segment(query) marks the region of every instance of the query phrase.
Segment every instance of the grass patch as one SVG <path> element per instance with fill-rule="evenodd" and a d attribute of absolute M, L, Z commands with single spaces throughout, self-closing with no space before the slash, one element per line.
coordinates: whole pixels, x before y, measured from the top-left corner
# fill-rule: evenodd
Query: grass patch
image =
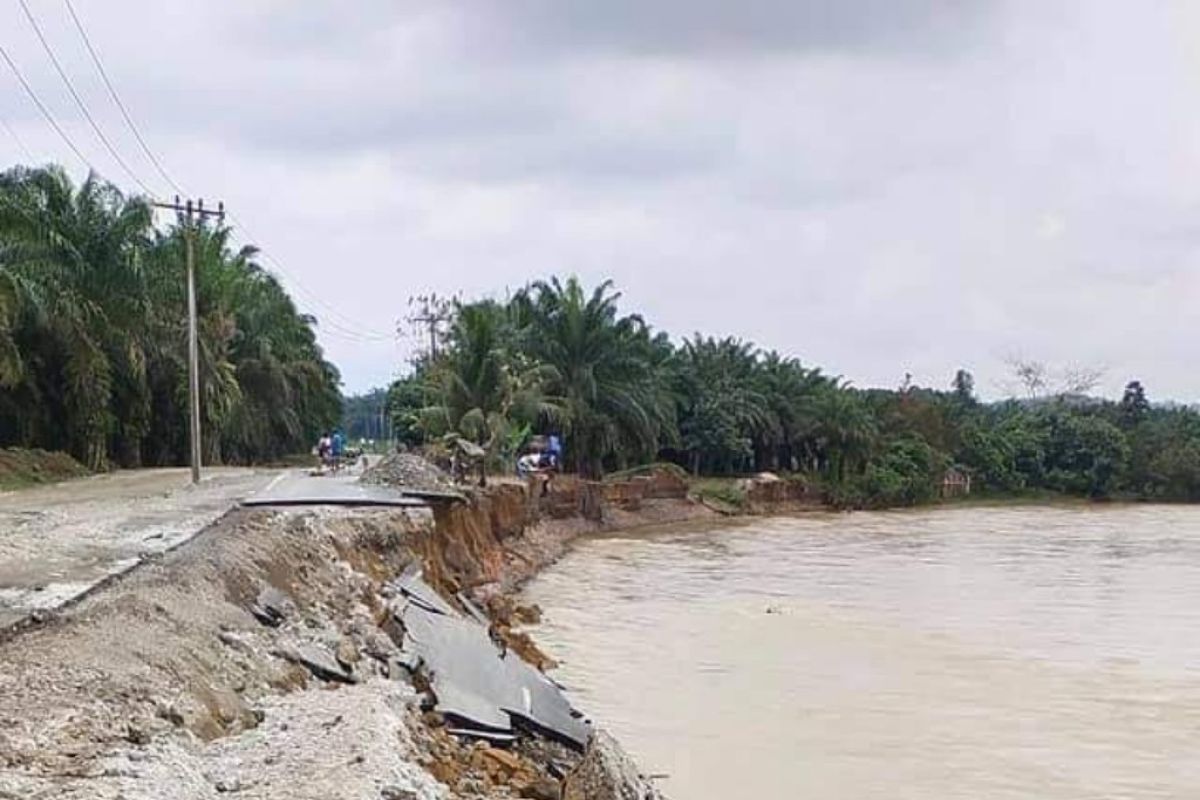
<path fill-rule="evenodd" d="M 690 492 L 697 499 L 720 507 L 724 506 L 730 510 L 742 510 L 746 503 L 745 492 L 739 487 L 739 479 L 733 478 L 703 478 L 692 481 Z"/>
<path fill-rule="evenodd" d="M 686 481 L 690 478 L 686 470 L 675 464 L 668 462 L 655 462 L 605 474 L 604 481 L 622 481 L 637 477 L 650 476 L 657 472 L 665 472 Z"/>
<path fill-rule="evenodd" d="M 61 452 L 50 452 L 39 449 L 5 448 L 0 450 L 0 489 L 9 490 L 42 484 L 54 483 L 91 474 L 89 470 L 69 455 Z"/>

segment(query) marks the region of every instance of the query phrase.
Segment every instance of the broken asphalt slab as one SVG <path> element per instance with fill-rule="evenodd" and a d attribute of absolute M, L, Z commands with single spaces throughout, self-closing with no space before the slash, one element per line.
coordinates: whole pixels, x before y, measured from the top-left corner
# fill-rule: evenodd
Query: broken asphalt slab
<path fill-rule="evenodd" d="M 455 729 L 500 741 L 511 739 L 515 727 L 524 724 L 582 749 L 591 738 L 591 726 L 572 706 L 559 686 L 513 653 L 502 653 L 491 639 L 487 627 L 457 612 L 420 578 L 409 575 L 402 579 L 404 598 L 393 602 L 392 612 L 403 625 L 403 651 L 415 654 L 432 687 L 437 711 L 456 720 Z"/>
<path fill-rule="evenodd" d="M 326 505 L 360 507 L 374 506 L 383 507 L 420 507 L 426 504 L 422 498 L 410 496 L 397 488 L 360 483 L 355 475 L 328 475 L 314 476 L 301 471 L 293 471 L 281 476 L 263 490 L 243 500 L 241 504 L 247 507 L 274 506 L 309 506 Z"/>
<path fill-rule="evenodd" d="M 349 684 L 358 682 L 356 676 L 346 668 L 327 650 L 315 645 L 302 643 L 281 646 L 273 652 L 276 656 L 306 668 L 316 677 L 322 680 Z"/>
<path fill-rule="evenodd" d="M 281 591 L 273 587 L 265 587 L 258 595 L 254 604 L 250 607 L 249 611 L 259 622 L 270 627 L 278 627 L 295 609 L 294 603 Z"/>

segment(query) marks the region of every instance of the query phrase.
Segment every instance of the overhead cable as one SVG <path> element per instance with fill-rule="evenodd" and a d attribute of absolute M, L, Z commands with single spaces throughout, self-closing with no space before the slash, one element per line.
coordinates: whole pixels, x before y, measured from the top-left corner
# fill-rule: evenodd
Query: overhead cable
<path fill-rule="evenodd" d="M 76 29 L 80 35 L 87 51 L 114 103 L 119 110 L 127 126 L 134 136 L 142 151 L 164 181 L 180 194 L 186 196 L 187 194 L 170 175 L 148 144 L 121 98 L 109 76 L 92 42 L 76 12 L 71 0 L 65 0 L 66 7 Z"/>
<path fill-rule="evenodd" d="M 6 63 L 20 83 L 28 96 L 57 134 L 85 167 L 93 172 L 99 173 L 88 159 L 61 126 L 38 96 L 4 47 L 0 44 L 0 56 Z"/>
<path fill-rule="evenodd" d="M 26 0 L 17 0 L 43 48 L 70 94 L 99 140 L 128 177 L 141 187 L 146 194 L 153 198 L 156 194 L 132 169 L 124 159 L 116 150 L 93 117 L 86 104 L 67 74 L 42 31 Z"/>
<path fill-rule="evenodd" d="M 64 0 L 70 17 L 111 99 L 145 155 L 165 182 L 181 195 L 187 196 L 188 192 L 173 178 L 141 132 L 121 97 L 71 0 Z M 315 292 L 309 289 L 268 250 L 261 248 L 260 253 L 302 295 L 327 314 L 321 326 L 324 331 L 348 340 L 366 343 L 394 340 L 398 335 L 366 328 L 325 301 Z M 104 134 L 56 56 L 25 0 L 18 0 L 26 17 L 63 82 L 101 142 L 126 173 L 153 198 L 156 194 L 133 171 Z M 6 52 L 0 52 L 39 109 L 80 160 L 94 172 L 98 172 L 64 131 L 30 86 Z M 230 221 L 243 232 L 249 241 L 256 241 L 250 230 L 230 213 Z"/>

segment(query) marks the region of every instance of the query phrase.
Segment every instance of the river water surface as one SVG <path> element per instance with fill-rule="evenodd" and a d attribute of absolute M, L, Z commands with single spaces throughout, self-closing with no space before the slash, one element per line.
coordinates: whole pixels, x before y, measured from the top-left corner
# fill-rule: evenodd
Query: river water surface
<path fill-rule="evenodd" d="M 676 527 L 585 541 L 531 585 L 526 596 L 547 612 L 535 635 L 564 664 L 554 675 L 573 691 L 577 704 L 624 742 L 648 772 L 666 774 L 660 785 L 673 800 L 749 798 L 1173 798 L 1200 797 L 1200 507 L 1084 506 L 985 507 L 764 519 L 733 525 Z"/>

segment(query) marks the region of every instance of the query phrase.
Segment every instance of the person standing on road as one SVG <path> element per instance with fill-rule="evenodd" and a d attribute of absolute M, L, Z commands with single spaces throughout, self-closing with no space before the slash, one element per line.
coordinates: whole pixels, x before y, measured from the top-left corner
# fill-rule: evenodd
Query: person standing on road
<path fill-rule="evenodd" d="M 332 452 L 332 440 L 328 431 L 323 433 L 318 442 L 317 449 L 317 453 L 319 460 L 321 466 L 326 466 L 330 460 Z"/>
<path fill-rule="evenodd" d="M 334 472 L 339 472 L 342 466 L 342 458 L 345 451 L 345 438 L 340 429 L 335 429 L 331 438 L 331 460 Z"/>

